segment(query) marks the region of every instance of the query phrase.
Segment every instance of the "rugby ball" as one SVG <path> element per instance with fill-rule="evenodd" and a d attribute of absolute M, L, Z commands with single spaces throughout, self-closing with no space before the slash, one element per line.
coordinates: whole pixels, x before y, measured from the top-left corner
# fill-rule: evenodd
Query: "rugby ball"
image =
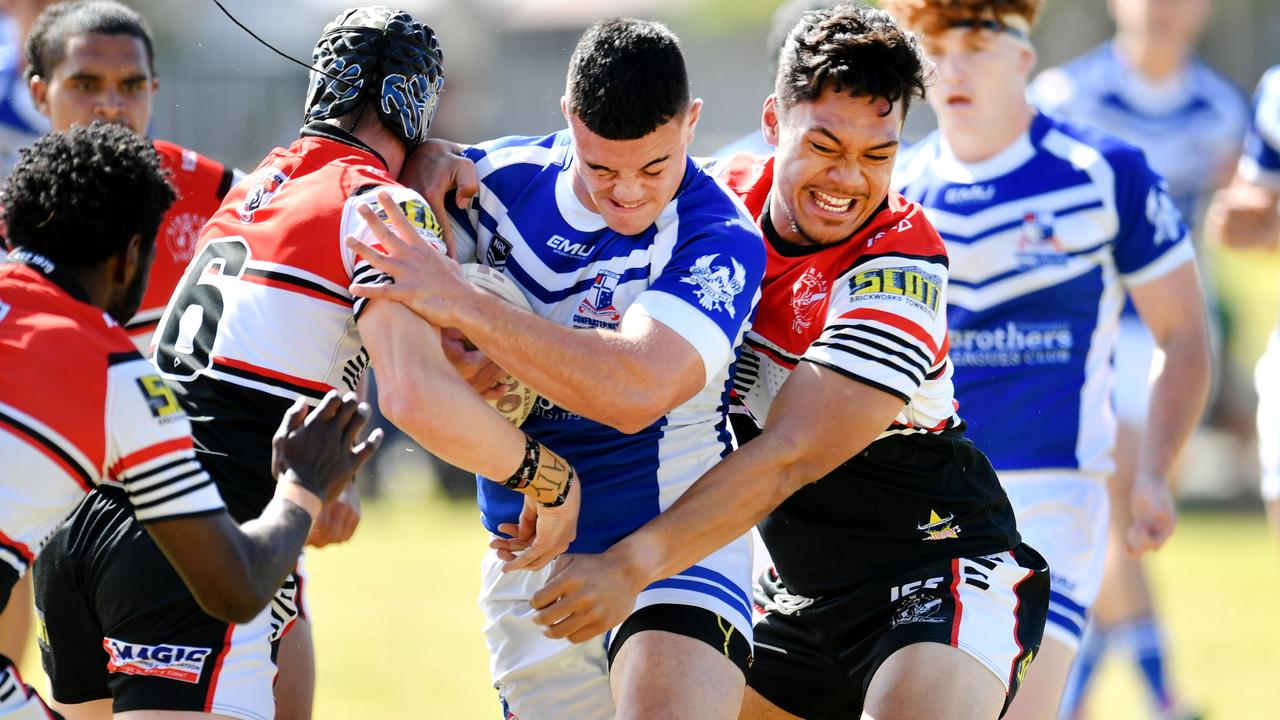
<path fill-rule="evenodd" d="M 526 311 L 532 311 L 531 305 L 515 283 L 501 272 L 489 266 L 477 263 L 463 263 L 461 267 L 464 277 L 474 285 Z M 536 391 L 508 375 L 502 382 L 513 386 L 499 398 L 486 401 L 516 426 L 520 426 L 532 411 L 539 397 Z"/>

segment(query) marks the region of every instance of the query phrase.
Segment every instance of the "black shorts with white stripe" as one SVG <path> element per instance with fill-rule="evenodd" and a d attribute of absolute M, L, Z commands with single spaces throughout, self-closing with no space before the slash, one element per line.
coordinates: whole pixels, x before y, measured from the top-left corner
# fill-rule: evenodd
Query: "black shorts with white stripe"
<path fill-rule="evenodd" d="M 791 594 L 772 569 L 761 577 L 756 603 L 766 614 L 755 624 L 755 663 L 747 679 L 750 686 L 773 704 L 806 720 L 839 720 L 860 717 L 868 687 L 881 664 L 897 650 L 916 643 L 931 642 L 954 646 L 986 666 L 1004 685 L 1007 695 L 1002 713 L 1007 710 L 1041 642 L 1049 598 L 1049 574 L 1047 564 L 1037 551 L 1023 544 L 1010 551 L 984 556 L 936 561 L 864 584 L 846 592 L 812 599 Z"/>

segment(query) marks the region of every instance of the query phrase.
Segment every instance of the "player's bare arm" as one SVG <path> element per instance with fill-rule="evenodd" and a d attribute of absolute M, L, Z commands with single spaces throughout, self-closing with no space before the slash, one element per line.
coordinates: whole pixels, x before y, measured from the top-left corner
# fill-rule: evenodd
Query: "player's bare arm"
<path fill-rule="evenodd" d="M 1205 301 L 1195 263 L 1189 262 L 1157 279 L 1128 289 L 1141 317 L 1166 358 L 1152 388 L 1150 421 L 1144 429 L 1137 476 L 1134 481 L 1131 503 L 1132 522 L 1127 535 L 1128 551 L 1135 556 L 1160 548 L 1173 532 L 1176 516 L 1169 479 L 1173 463 L 1198 423 L 1208 398 L 1211 362 Z"/>
<path fill-rule="evenodd" d="M 1280 244 L 1280 192 L 1250 183 L 1237 177 L 1231 185 L 1215 194 L 1206 214 L 1207 229 L 1209 236 L 1229 247 L 1276 249 Z"/>
<path fill-rule="evenodd" d="M 453 262 L 413 241 L 413 235 L 392 232 L 379 222 L 371 209 L 360 209 L 386 253 L 381 252 L 352 237 L 347 243 L 372 265 L 395 278 L 395 283 L 377 286 L 353 285 L 351 291 L 358 296 L 398 300 L 435 326 L 458 328 L 499 366 L 562 407 L 625 432 L 637 432 L 698 392 L 706 382 L 702 360 L 692 345 L 673 330 L 639 313 L 626 313 L 618 332 L 564 327 L 519 310 L 464 281 Z M 585 375 L 578 370 L 583 357 L 592 357 L 594 372 Z M 393 218 L 404 217 L 387 197 L 382 207 Z"/>
<path fill-rule="evenodd" d="M 456 143 L 441 139 L 430 139 L 420 145 L 407 157 L 399 177 L 401 182 L 419 192 L 426 200 L 437 217 L 448 219 L 446 196 L 450 191 L 455 191 L 455 202 L 458 208 L 465 208 L 480 188 L 474 165 L 471 161 L 458 154 L 462 148 Z M 442 223 L 443 236 L 450 257 L 458 259 L 459 252 L 450 222 Z"/>
<path fill-rule="evenodd" d="M 630 612 L 636 595 L 648 584 L 681 571 L 747 531 L 801 487 L 820 478 L 865 448 L 890 424 L 903 406 L 902 399 L 811 362 L 801 362 L 776 396 L 763 434 L 734 452 L 699 479 L 669 509 L 601 555 L 566 556 L 548 584 L 531 598 L 536 622 L 547 627 L 547 636 L 583 642 L 615 626 Z"/>
<path fill-rule="evenodd" d="M 354 442 L 369 417 L 369 408 L 350 395 L 344 399 L 332 392 L 311 412 L 299 401 L 286 415 L 273 441 L 274 464 L 281 470 L 274 499 L 259 518 L 238 526 L 225 511 L 215 515 L 156 521 L 146 528 L 192 591 L 203 608 L 213 616 L 233 622 L 247 622 L 263 610 L 292 568 L 324 501 L 333 499 L 347 487 L 356 470 L 377 450 L 383 435 L 377 430 L 364 442 Z"/>
<path fill-rule="evenodd" d="M 372 302 L 359 321 L 361 335 L 379 379 L 379 405 L 385 416 L 430 452 L 455 465 L 516 489 L 532 499 L 516 535 L 532 546 L 524 555 L 525 567 L 538 569 L 565 551 L 576 536 L 581 491 L 569 465 L 549 449 L 533 442 L 537 455 L 531 459 L 528 437 L 484 402 L 463 378 L 452 370 L 442 348 L 439 329 L 396 302 Z M 360 211 L 379 240 L 409 238 L 407 245 L 429 249 L 466 288 L 472 288 L 458 273 L 458 265 L 425 244 L 389 196 L 384 194 L 382 202 L 400 236 L 390 231 L 366 205 Z"/>

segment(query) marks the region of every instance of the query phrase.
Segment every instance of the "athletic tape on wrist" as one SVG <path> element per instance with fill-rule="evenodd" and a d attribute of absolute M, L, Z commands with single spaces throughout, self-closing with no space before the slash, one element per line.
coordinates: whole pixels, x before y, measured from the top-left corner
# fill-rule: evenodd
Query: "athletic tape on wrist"
<path fill-rule="evenodd" d="M 528 487 L 536 476 L 541 458 L 541 444 L 532 438 L 526 435 L 525 455 L 523 461 L 513 474 L 503 483 L 505 487 L 517 491 L 521 491 Z"/>
<path fill-rule="evenodd" d="M 277 490 L 277 495 L 281 498 L 295 504 L 306 512 L 310 516 L 312 526 L 316 523 L 323 507 L 322 499 L 299 483 L 292 480 L 282 479 Z"/>

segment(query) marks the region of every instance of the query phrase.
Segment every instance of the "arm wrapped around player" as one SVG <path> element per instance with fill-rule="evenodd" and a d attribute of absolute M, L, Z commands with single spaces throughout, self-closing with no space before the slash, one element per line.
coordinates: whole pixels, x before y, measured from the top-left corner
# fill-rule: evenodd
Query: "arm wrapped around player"
<path fill-rule="evenodd" d="M 525 456 L 517 470 L 501 484 L 525 495 L 524 506 L 518 523 L 501 524 L 497 529 L 511 537 L 495 539 L 490 545 L 506 563 L 504 571 L 541 568 L 567 550 L 570 543 L 575 539 L 581 492 L 577 474 L 568 462 L 546 446 L 526 436 Z"/>

